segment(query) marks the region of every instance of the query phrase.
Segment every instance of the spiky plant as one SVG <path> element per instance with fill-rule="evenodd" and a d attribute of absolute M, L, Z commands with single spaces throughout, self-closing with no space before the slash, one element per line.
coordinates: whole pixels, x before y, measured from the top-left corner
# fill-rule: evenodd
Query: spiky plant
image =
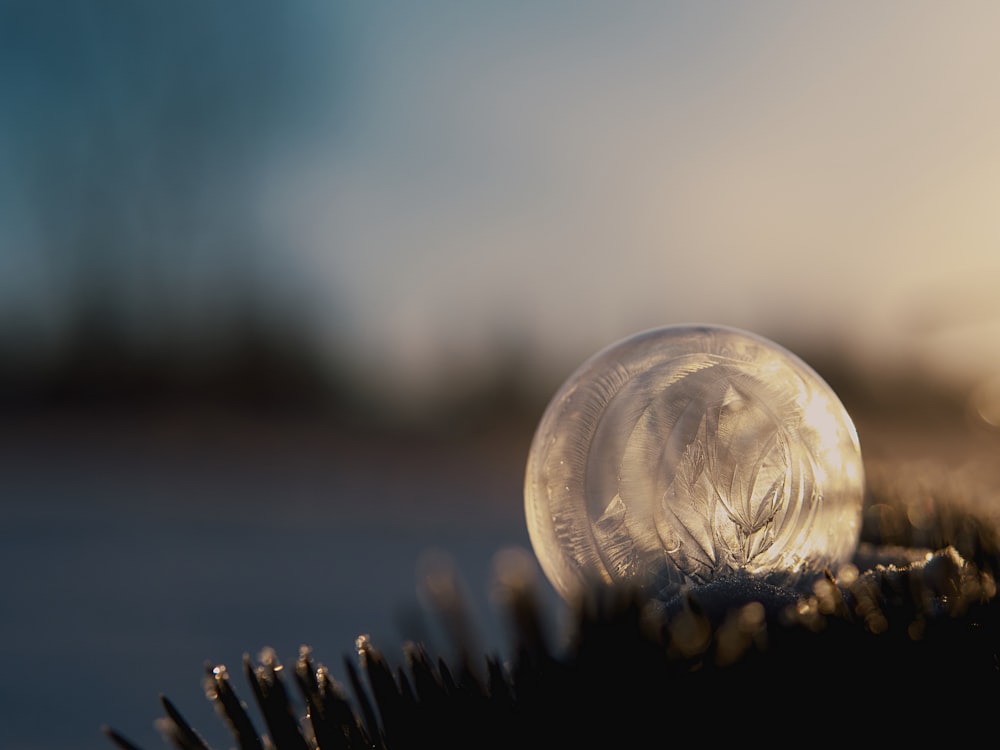
<path fill-rule="evenodd" d="M 370 641 L 359 639 L 358 658 L 343 658 L 349 685 L 342 685 L 304 648 L 292 670 L 283 670 L 272 650 L 243 663 L 243 674 L 264 726 L 256 726 L 224 666 L 207 669 L 206 692 L 241 750 L 453 748 L 663 747 L 680 742 L 739 743 L 828 741 L 865 745 L 878 740 L 927 742 L 947 735 L 958 742 L 990 725 L 1000 704 L 1000 607 L 996 586 L 1000 546 L 992 495 L 978 496 L 970 479 L 959 474 L 933 475 L 919 467 L 871 468 L 861 544 L 852 570 L 832 572 L 805 591 L 785 591 L 748 578 L 734 578 L 691 589 L 674 602 L 653 602 L 630 590 L 606 591 L 576 603 L 566 639 L 555 647 L 536 592 L 528 580 L 508 582 L 506 606 L 513 636 L 510 659 L 472 654 L 459 643 L 455 659 L 432 658 L 419 642 L 406 646 L 402 666 L 395 666 Z M 165 696 L 160 733 L 176 750 L 207 750 L 208 745 Z M 107 737 L 122 750 L 138 750 L 136 745 L 109 727 Z M 461 618 L 460 601 L 442 604 L 445 617 Z"/>

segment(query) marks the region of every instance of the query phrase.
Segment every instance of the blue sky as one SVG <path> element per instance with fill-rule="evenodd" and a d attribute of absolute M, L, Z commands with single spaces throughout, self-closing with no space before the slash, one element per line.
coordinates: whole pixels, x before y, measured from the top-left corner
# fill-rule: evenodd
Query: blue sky
<path fill-rule="evenodd" d="M 1000 365 L 1000 306 L 994 301 L 1000 264 L 1000 47 L 994 42 L 1000 8 L 993 3 L 578 3 L 393 3 L 7 2 L 0 3 L 0 79 L 9 99 L 0 116 L 0 243 L 0 323 L 24 337 L 50 338 L 73 312 L 71 292 L 81 276 L 106 268 L 109 295 L 138 336 L 157 319 L 209 321 L 249 282 L 275 307 L 312 320 L 320 338 L 374 382 L 402 389 L 405 398 L 429 392 L 455 374 L 474 374 L 495 365 L 494 353 L 515 339 L 542 372 L 565 372 L 590 352 L 642 327 L 697 320 L 742 326 L 792 342 L 848 342 L 872 363 L 894 363 L 963 384 L 993 373 Z"/>

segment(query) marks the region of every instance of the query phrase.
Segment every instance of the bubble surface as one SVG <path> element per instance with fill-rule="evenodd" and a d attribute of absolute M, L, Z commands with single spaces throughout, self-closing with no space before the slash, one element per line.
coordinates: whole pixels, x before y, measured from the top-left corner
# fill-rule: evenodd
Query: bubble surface
<path fill-rule="evenodd" d="M 864 473 L 857 431 L 848 413 L 829 385 L 799 357 L 762 336 L 730 327 L 706 325 L 676 325 L 645 331 L 613 344 L 584 362 L 557 391 L 544 413 L 532 440 L 525 480 L 525 513 L 531 542 L 541 567 L 557 591 L 569 601 L 592 586 L 629 584 L 661 598 L 672 597 L 686 585 L 706 583 L 737 573 L 752 574 L 777 585 L 791 586 L 849 561 L 857 547 L 862 517 Z"/>

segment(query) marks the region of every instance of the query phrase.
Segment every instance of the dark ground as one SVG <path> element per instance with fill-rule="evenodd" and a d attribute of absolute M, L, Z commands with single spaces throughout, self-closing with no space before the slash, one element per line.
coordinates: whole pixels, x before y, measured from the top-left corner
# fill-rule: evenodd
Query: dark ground
<path fill-rule="evenodd" d="M 0 568 L 4 574 L 0 632 L 8 646 L 0 692 L 0 746 L 6 750 L 109 749 L 100 727 L 107 723 L 147 749 L 163 745 L 153 723 L 164 714 L 158 695 L 167 694 L 215 747 L 229 746 L 228 734 L 201 691 L 204 663 L 226 663 L 236 673 L 245 653 L 254 658 L 267 646 L 285 663 L 293 664 L 303 643 L 341 680 L 357 636 L 364 633 L 391 660 L 402 656 L 403 641 L 415 637 L 445 655 L 455 646 L 436 624 L 421 594 L 422 574 L 437 560 L 448 559 L 457 571 L 482 652 L 505 652 L 511 645 L 502 610 L 492 597 L 495 554 L 508 548 L 529 549 L 521 502 L 524 465 L 540 404 L 512 407 L 500 402 L 446 428 L 397 430 L 302 410 L 235 411 L 230 408 L 39 408 L 11 410 L 0 429 Z M 915 497 L 941 486 L 992 518 L 1000 434 L 970 420 L 958 401 L 894 389 L 891 397 L 840 389 L 858 427 L 871 476 Z M 557 634 L 567 614 L 543 580 L 539 584 L 544 616 Z M 919 502 L 908 519 L 920 524 Z"/>
<path fill-rule="evenodd" d="M 203 661 L 239 662 L 244 652 L 254 654 L 268 645 L 288 659 L 306 642 L 333 664 L 353 650 L 355 638 L 364 632 L 393 652 L 407 638 L 426 633 L 417 619 L 419 572 L 437 556 L 454 560 L 481 621 L 484 643 L 495 645 L 504 638 L 495 621 L 488 590 L 493 556 L 502 548 L 528 545 L 520 503 L 527 435 L 511 426 L 460 435 L 362 435 L 298 416 L 239 418 L 173 413 L 145 417 L 50 414 L 11 415 L 0 429 L 0 560 L 4 594 L 0 603 L 0 634 L 8 645 L 0 691 L 0 747 L 11 750 L 107 748 L 99 727 L 109 721 L 150 746 L 160 743 L 153 729 L 161 690 L 175 695 L 203 725 L 216 720 L 199 691 Z M 57 684 L 73 692 L 53 722 L 50 695 Z"/>

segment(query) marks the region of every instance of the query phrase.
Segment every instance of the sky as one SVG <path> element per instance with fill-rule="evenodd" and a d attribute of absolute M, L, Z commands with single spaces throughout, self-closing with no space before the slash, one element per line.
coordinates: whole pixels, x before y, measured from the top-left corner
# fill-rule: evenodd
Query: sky
<path fill-rule="evenodd" d="M 633 331 L 696 320 L 744 327 L 794 345 L 847 347 L 861 359 L 966 386 L 1000 372 L 1000 243 L 1000 45 L 996 44 L 1000 7 L 988 2 L 795 3 L 403 2 L 169 3 L 78 0 L 62 3 L 4 0 L 0 6 L 0 81 L 7 103 L 0 115 L 0 332 L 26 342 L 60 340 L 81 287 L 96 288 L 139 340 L 163 320 L 204 328 L 251 289 L 276 314 L 307 322 L 318 340 L 372 383 L 412 400 L 448 387 L 453 376 L 483 374 L 515 351 L 528 371 L 566 374 L 588 355 Z"/>

